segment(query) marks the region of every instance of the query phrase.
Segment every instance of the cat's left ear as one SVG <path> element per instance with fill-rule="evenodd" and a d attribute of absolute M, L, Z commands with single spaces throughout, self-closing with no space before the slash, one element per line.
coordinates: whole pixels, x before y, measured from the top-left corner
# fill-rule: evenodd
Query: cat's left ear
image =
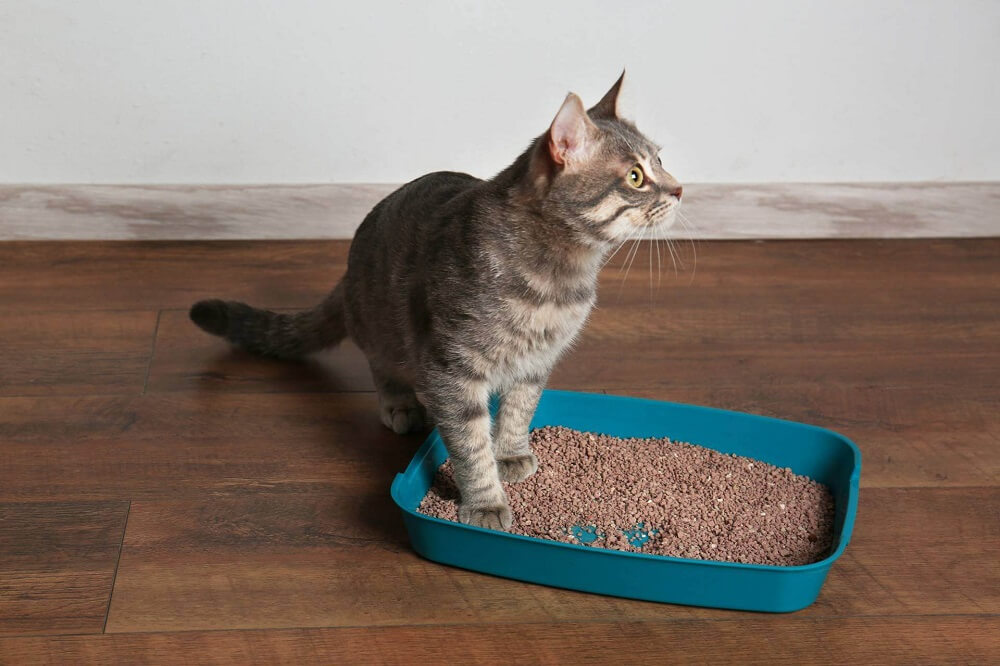
<path fill-rule="evenodd" d="M 579 97 L 571 92 L 567 97 L 552 123 L 548 133 L 548 147 L 551 158 L 556 164 L 566 166 L 584 162 L 592 152 L 596 127 L 588 116 Z"/>
<path fill-rule="evenodd" d="M 627 100 L 626 85 L 626 74 L 624 69 L 615 83 L 598 103 L 588 110 L 588 114 L 594 118 L 610 120 L 628 120 L 630 117 L 624 109 L 623 101 Z"/>

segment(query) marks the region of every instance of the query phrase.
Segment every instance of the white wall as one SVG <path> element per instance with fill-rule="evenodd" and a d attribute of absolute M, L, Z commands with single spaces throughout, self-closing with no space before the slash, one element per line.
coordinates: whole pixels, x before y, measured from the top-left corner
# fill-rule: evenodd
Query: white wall
<path fill-rule="evenodd" d="M 569 89 L 595 102 L 626 64 L 635 88 L 639 126 L 665 146 L 664 163 L 687 182 L 971 180 L 1000 179 L 1000 2 L 911 0 L 903 1 L 637 2 L 348 2 L 292 0 L 0 0 L 0 182 L 184 183 L 399 182 L 434 169 L 459 169 L 486 177 L 505 165 L 546 125 Z"/>

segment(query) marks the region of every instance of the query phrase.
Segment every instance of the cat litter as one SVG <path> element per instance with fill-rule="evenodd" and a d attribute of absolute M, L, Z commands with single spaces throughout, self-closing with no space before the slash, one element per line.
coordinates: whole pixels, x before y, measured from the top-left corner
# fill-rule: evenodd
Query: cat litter
<path fill-rule="evenodd" d="M 748 458 L 665 438 L 622 438 L 547 425 L 531 433 L 532 448 L 539 460 L 539 469 L 531 478 L 516 484 L 504 483 L 514 517 L 511 533 L 592 547 L 657 555 L 741 563 L 791 566 L 813 563 L 829 555 L 834 539 L 834 504 L 829 488 L 791 470 Z M 416 510 L 420 513 L 456 522 L 458 493 L 454 484 L 450 461 L 440 466 L 433 484 Z"/>

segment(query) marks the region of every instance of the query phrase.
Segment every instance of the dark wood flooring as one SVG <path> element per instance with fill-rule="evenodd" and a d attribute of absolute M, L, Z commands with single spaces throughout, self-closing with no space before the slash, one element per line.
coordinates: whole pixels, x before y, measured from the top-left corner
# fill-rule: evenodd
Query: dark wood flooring
<path fill-rule="evenodd" d="M 622 251 L 603 272 L 600 303 L 583 337 L 552 378 L 553 387 L 647 396 L 759 413 L 831 427 L 854 439 L 865 455 L 860 506 L 854 538 L 814 605 L 796 614 L 776 616 L 656 604 L 589 595 L 484 576 L 426 562 L 412 552 L 387 490 L 422 438 L 394 436 L 379 424 L 366 363 L 350 344 L 314 362 L 284 365 L 231 351 L 190 324 L 185 309 L 196 299 L 220 295 L 273 308 L 301 308 L 315 303 L 344 271 L 347 242 L 17 242 L 0 244 L 0 663 L 526 663 L 541 662 L 996 663 L 1000 640 L 1000 239 L 961 240 L 701 242 L 693 275 L 691 247 L 685 248 L 686 269 L 665 268 L 658 289 L 653 248 L 642 245 L 626 277 Z"/>

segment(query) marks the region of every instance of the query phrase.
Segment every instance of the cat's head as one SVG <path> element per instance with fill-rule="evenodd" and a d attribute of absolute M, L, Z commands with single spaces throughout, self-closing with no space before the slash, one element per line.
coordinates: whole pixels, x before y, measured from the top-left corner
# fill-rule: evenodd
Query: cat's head
<path fill-rule="evenodd" d="M 596 105 L 586 111 L 578 96 L 570 92 L 548 130 L 535 145 L 531 175 L 543 209 L 570 224 L 585 238 L 597 244 L 613 244 L 652 227 L 664 228 L 672 224 L 681 199 L 682 187 L 662 166 L 657 145 L 642 134 L 627 116 L 622 106 L 625 72 Z"/>

